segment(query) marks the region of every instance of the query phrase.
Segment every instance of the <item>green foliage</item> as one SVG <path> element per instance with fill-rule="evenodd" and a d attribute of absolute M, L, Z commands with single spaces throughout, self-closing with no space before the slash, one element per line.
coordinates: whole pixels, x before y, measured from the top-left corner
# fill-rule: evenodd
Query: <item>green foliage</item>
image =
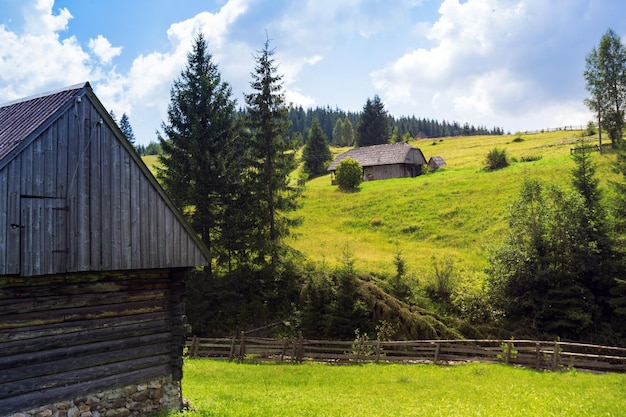
<path fill-rule="evenodd" d="M 601 38 L 598 48 L 594 48 L 586 57 L 584 76 L 587 82 L 586 87 L 591 96 L 585 102 L 591 111 L 599 115 L 602 121 L 602 125 L 608 132 L 611 140 L 615 146 L 619 145 L 622 139 L 622 132 L 624 125 L 624 113 L 626 105 L 626 96 L 624 92 L 626 85 L 626 49 L 622 43 L 620 36 L 610 28 Z"/>
<path fill-rule="evenodd" d="M 250 269 L 243 266 L 221 276 L 208 276 L 205 272 L 197 271 L 188 278 L 186 300 L 186 313 L 195 335 L 209 337 L 222 337 L 235 334 L 240 331 L 259 328 L 277 322 L 277 326 L 268 328 L 264 333 L 273 336 L 287 335 L 294 336 L 296 324 L 291 321 L 296 315 L 294 308 L 299 304 L 300 294 L 307 271 L 308 264 L 301 256 L 286 254 L 277 262 L 280 266 Z"/>
<path fill-rule="evenodd" d="M 538 154 L 534 154 L 536 155 L 525 155 L 520 157 L 520 162 L 531 162 L 538 161 L 542 159 L 542 155 Z"/>
<path fill-rule="evenodd" d="M 340 147 L 353 145 L 354 141 L 354 136 L 353 125 L 348 117 L 343 118 L 339 117 L 334 126 L 332 134 L 333 144 Z"/>
<path fill-rule="evenodd" d="M 129 142 L 130 143 L 134 145 L 135 141 L 135 136 L 131 125 L 128 117 L 126 113 L 123 113 L 122 117 L 121 117 L 119 125 L 120 129 L 124 134 L 126 138 Z"/>
<path fill-rule="evenodd" d="M 596 134 L 597 132 L 595 123 L 593 121 L 589 121 L 586 128 L 585 133 L 586 136 L 592 136 Z"/>
<path fill-rule="evenodd" d="M 252 231 L 249 241 L 257 263 L 274 263 L 277 259 L 282 246 L 282 239 L 290 234 L 291 229 L 299 223 L 298 218 L 289 218 L 286 214 L 298 208 L 299 189 L 291 184 L 289 176 L 296 167 L 295 148 L 288 138 L 289 123 L 288 112 L 283 91 L 282 80 L 273 57 L 274 50 L 269 49 L 269 41 L 265 41 L 263 50 L 256 56 L 256 65 L 251 84 L 253 92 L 246 95 L 247 110 L 246 115 L 246 124 L 248 135 L 246 139 L 248 160 L 246 174 L 243 179 L 244 184 L 250 191 L 250 210 L 254 215 Z"/>
<path fill-rule="evenodd" d="M 510 359 L 517 359 L 519 351 L 515 347 L 513 340 L 512 338 L 510 342 L 501 342 L 500 346 L 502 350 L 502 353 L 497 355 L 498 359 L 508 364 Z"/>
<path fill-rule="evenodd" d="M 486 157 L 485 162 L 487 169 L 491 170 L 495 170 L 507 167 L 509 165 L 508 156 L 506 149 L 498 147 L 491 149 L 488 153 Z"/>
<path fill-rule="evenodd" d="M 211 256 L 216 257 L 224 243 L 220 241 L 221 231 L 237 226 L 229 222 L 229 218 L 223 216 L 227 207 L 232 201 L 221 199 L 232 192 L 232 187 L 238 183 L 239 172 L 237 168 L 238 155 L 236 151 L 235 108 L 230 86 L 222 80 L 217 66 L 208 50 L 204 36 L 200 33 L 195 39 L 192 52 L 188 54 L 186 67 L 172 87 L 170 103 L 168 107 L 168 122 L 162 124 L 164 137 L 159 136 L 162 152 L 159 156 L 158 178 L 174 203 L 186 216 L 209 249 Z"/>
<path fill-rule="evenodd" d="M 602 236 L 589 234 L 589 222 L 594 220 L 589 214 L 590 207 L 579 193 L 565 191 L 555 186 L 544 187 L 539 181 L 526 179 L 522 185 L 519 199 L 513 204 L 509 217 L 510 233 L 506 241 L 491 258 L 488 270 L 494 305 L 500 308 L 509 324 L 521 331 L 549 337 L 559 336 L 579 340 L 591 340 L 594 336 L 594 322 L 608 319 L 601 297 L 607 293 L 605 272 L 596 268 L 603 263 L 596 249 L 602 244 Z"/>
<path fill-rule="evenodd" d="M 336 176 L 338 187 L 343 191 L 352 191 L 358 189 L 362 181 L 363 172 L 359 163 L 351 158 L 346 158 L 338 164 L 336 171 Z"/>
<path fill-rule="evenodd" d="M 328 144 L 328 140 L 321 128 L 318 120 L 315 118 L 309 130 L 307 141 L 304 147 L 302 155 L 306 171 L 312 176 L 316 176 L 321 174 L 326 173 L 327 162 L 333 157 Z"/>
<path fill-rule="evenodd" d="M 440 257 L 432 256 L 431 261 L 431 270 L 426 276 L 426 281 L 424 285 L 427 296 L 433 300 L 441 304 L 444 308 L 449 309 L 452 303 L 452 297 L 455 292 L 460 280 L 459 272 L 454 257 L 447 253 Z"/>
<path fill-rule="evenodd" d="M 357 143 L 359 147 L 369 146 L 379 144 L 384 144 L 389 142 L 390 134 L 390 128 L 387 113 L 379 96 L 376 95 L 372 101 L 368 98 L 362 112 L 357 130 Z"/>

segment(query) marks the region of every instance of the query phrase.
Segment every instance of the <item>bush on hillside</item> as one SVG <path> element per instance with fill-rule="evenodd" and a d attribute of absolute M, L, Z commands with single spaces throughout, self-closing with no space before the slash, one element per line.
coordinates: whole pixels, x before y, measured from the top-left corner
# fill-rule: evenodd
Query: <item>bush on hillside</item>
<path fill-rule="evenodd" d="M 336 170 L 336 177 L 339 188 L 343 191 L 351 191 L 357 189 L 362 181 L 362 169 L 359 163 L 355 160 L 350 158 L 345 158 L 338 166 Z"/>
<path fill-rule="evenodd" d="M 502 149 L 497 147 L 490 150 L 486 157 L 486 161 L 487 169 L 494 170 L 504 168 L 509 165 L 509 160 L 508 155 L 506 149 Z"/>

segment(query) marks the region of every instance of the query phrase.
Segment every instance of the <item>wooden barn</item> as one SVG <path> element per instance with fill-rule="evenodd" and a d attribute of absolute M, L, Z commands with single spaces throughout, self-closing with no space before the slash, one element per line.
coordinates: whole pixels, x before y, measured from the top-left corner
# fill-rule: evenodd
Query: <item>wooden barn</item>
<path fill-rule="evenodd" d="M 179 408 L 181 404 L 182 354 L 185 337 L 184 295 L 186 274 L 194 267 L 207 264 L 207 249 L 171 202 L 87 83 L 13 102 L 0 106 L 0 416 L 143 415 L 166 408 Z"/>
<path fill-rule="evenodd" d="M 379 180 L 383 179 L 409 177 L 414 177 L 422 173 L 422 169 L 426 162 L 423 154 L 420 149 L 403 142 L 399 143 L 374 145 L 366 147 L 354 148 L 336 157 L 328 167 L 332 178 L 340 162 L 348 157 L 357 161 L 363 169 L 363 181 Z"/>

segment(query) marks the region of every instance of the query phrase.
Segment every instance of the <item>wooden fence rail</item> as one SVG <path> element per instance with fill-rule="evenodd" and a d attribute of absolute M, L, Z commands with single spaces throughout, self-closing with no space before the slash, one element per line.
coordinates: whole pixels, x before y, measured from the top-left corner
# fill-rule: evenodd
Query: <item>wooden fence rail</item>
<path fill-rule="evenodd" d="M 387 362 L 412 363 L 446 363 L 470 361 L 511 364 L 541 370 L 556 370 L 570 367 L 579 370 L 610 372 L 626 372 L 626 348 L 603 346 L 577 343 L 524 340 L 425 340 L 403 341 L 379 341 L 362 338 L 352 341 L 336 341 L 303 339 L 302 337 L 282 340 L 269 338 L 249 337 L 242 334 L 228 338 L 204 338 L 194 337 L 187 340 L 188 355 L 193 358 L 203 357 L 217 359 L 248 361 L 301 362 L 306 360 L 322 362 L 340 363 Z"/>

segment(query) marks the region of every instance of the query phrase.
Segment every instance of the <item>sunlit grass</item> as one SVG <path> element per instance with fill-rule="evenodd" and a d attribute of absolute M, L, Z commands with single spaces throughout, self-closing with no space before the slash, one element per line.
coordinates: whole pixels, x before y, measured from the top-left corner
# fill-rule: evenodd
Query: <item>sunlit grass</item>
<path fill-rule="evenodd" d="M 187 361 L 184 369 L 183 394 L 195 406 L 196 411 L 184 415 L 191 416 L 291 416 L 545 416 L 621 416 L 626 408 L 626 375 L 620 374 L 597 375 L 570 371 L 552 373 L 535 371 L 501 365 L 471 364 L 448 366 L 424 365 L 385 365 L 333 366 L 309 363 L 300 365 L 240 364 L 197 359 Z"/>
<path fill-rule="evenodd" d="M 410 143 L 421 149 L 427 160 L 434 155 L 442 156 L 447 164 L 445 168 L 417 177 L 368 182 L 362 184 L 358 193 L 343 193 L 331 184 L 330 174 L 306 182 L 301 207 L 294 215 L 304 218 L 302 225 L 294 229 L 295 236 L 286 242 L 312 260 L 333 265 L 342 261 L 347 250 L 355 260 L 355 266 L 360 270 L 368 272 L 393 273 L 396 269 L 393 262 L 395 254 L 400 252 L 409 269 L 409 273 L 418 278 L 432 265 L 432 258 L 451 254 L 466 276 L 483 276 L 490 250 L 501 243 L 507 230 L 506 217 L 509 205 L 517 198 L 522 180 L 527 177 L 537 178 L 547 182 L 569 186 L 574 165 L 570 151 L 579 141 L 581 131 L 558 131 L 520 135 L 522 140 L 515 140 L 518 135 L 482 136 L 417 140 Z M 509 167 L 491 172 L 484 170 L 486 154 L 495 147 L 504 148 L 513 161 Z M 607 180 L 618 178 L 611 171 L 610 166 L 613 156 L 594 152 L 593 157 L 598 164 L 598 176 L 608 195 Z M 145 156 L 144 161 L 154 173 L 158 162 L 156 156 Z M 301 173 L 302 163 L 292 176 L 294 184 Z M 351 148 L 332 148 L 334 156 Z M 533 162 L 519 162 L 525 157 L 539 157 Z"/>
<path fill-rule="evenodd" d="M 569 150 L 577 145 L 581 132 L 558 131 L 538 134 L 522 134 L 522 141 L 514 141 L 516 135 L 431 139 L 416 141 L 411 144 L 420 148 L 427 159 L 434 155 L 441 155 L 447 163 L 446 168 L 417 177 L 365 182 L 356 193 L 343 193 L 330 184 L 330 175 L 319 177 L 307 182 L 302 207 L 297 214 L 305 220 L 295 231 L 296 237 L 287 242 L 313 260 L 334 264 L 340 262 L 346 247 L 353 256 L 358 270 L 389 273 L 394 271 L 393 256 L 400 251 L 411 272 L 418 277 L 432 264 L 431 258 L 449 254 L 455 257 L 459 266 L 469 275 L 483 274 L 490 250 L 501 243 L 507 229 L 506 217 L 509 205 L 517 198 L 522 180 L 527 176 L 569 187 L 574 164 Z M 492 172 L 484 170 L 486 154 L 494 147 L 504 148 L 513 160 L 509 167 Z M 611 156 L 600 155 L 596 152 L 592 155 L 599 166 L 599 175 L 605 185 L 610 173 Z M 523 157 L 538 156 L 537 160 L 530 162 L 519 162 Z"/>

